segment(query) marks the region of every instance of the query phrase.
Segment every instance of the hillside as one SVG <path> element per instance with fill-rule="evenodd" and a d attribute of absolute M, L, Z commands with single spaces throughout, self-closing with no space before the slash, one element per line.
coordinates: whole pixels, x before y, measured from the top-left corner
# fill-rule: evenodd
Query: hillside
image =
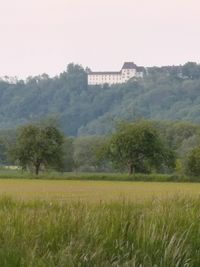
<path fill-rule="evenodd" d="M 0 129 L 14 128 L 31 120 L 36 120 L 51 116 L 58 118 L 65 133 L 71 135 L 104 134 L 111 131 L 118 120 L 124 119 L 129 120 L 134 120 L 140 118 L 149 118 L 159 120 L 185 120 L 198 123 L 200 122 L 200 66 L 194 63 L 188 63 L 183 66 L 177 66 L 157 68 L 148 68 L 148 75 L 143 79 L 135 81 L 131 79 L 128 83 L 121 85 L 116 85 L 111 87 L 105 86 L 102 88 L 99 86 L 87 87 L 87 72 L 79 65 L 69 64 L 66 71 L 54 78 L 50 78 L 45 74 L 12 84 L 5 81 L 0 81 Z"/>

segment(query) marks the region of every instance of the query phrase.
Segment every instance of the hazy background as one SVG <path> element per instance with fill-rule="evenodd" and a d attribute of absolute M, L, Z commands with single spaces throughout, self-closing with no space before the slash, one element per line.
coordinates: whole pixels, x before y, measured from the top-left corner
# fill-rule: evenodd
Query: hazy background
<path fill-rule="evenodd" d="M 0 0 L 1 7 L 0 22 L 0 76 L 7 75 L 16 75 L 23 78 L 29 75 L 34 75 L 46 72 L 51 75 L 55 75 L 64 70 L 69 62 L 80 63 L 84 66 L 88 66 L 94 70 L 118 70 L 125 60 L 134 61 L 139 65 L 149 66 L 156 65 L 165 65 L 182 64 L 188 61 L 200 62 L 200 4 L 199 0 L 85 0 Z"/>

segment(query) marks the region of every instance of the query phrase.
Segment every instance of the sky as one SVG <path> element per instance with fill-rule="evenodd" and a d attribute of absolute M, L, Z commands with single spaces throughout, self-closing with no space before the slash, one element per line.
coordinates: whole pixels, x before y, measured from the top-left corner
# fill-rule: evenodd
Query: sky
<path fill-rule="evenodd" d="M 124 61 L 134 61 L 137 65 L 146 66 L 179 65 L 191 61 L 200 62 L 200 0 L 194 0 L 0 0 L 0 76 L 8 75 L 23 78 L 44 73 L 54 76 L 65 70 L 68 63 L 73 62 L 90 67 L 93 71 L 108 70 L 120 70 Z"/>

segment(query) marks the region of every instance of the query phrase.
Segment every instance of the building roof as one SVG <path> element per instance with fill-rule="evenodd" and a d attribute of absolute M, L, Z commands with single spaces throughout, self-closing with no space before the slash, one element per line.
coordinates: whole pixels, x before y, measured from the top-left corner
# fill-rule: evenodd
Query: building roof
<path fill-rule="evenodd" d="M 120 72 L 90 72 L 89 75 L 119 75 L 122 73 Z"/>
<path fill-rule="evenodd" d="M 145 70 L 145 68 L 143 67 L 137 66 L 135 63 L 131 62 L 125 62 L 123 65 L 122 70 L 125 69 L 135 69 L 139 72 L 144 72 Z M 96 72 L 89 71 L 88 74 L 89 75 L 120 75 L 121 73 L 121 71 L 115 72 L 117 71 Z"/>
<path fill-rule="evenodd" d="M 137 65 L 132 62 L 125 62 L 122 68 L 123 69 L 136 69 L 137 67 Z"/>

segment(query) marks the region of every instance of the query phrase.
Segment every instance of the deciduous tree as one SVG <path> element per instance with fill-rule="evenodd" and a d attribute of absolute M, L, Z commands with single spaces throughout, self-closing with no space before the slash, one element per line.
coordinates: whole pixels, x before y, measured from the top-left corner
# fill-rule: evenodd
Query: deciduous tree
<path fill-rule="evenodd" d="M 198 146 L 195 148 L 189 153 L 186 166 L 186 173 L 193 176 L 200 176 L 200 146 Z"/>
<path fill-rule="evenodd" d="M 33 168 L 36 175 L 38 175 L 40 170 L 41 166 L 48 167 L 56 168 L 57 169 L 61 169 L 63 164 L 63 148 L 64 138 L 62 134 L 55 126 L 51 125 L 43 125 L 30 124 L 23 127 L 19 130 L 19 134 L 17 138 L 16 145 L 13 152 L 15 158 L 24 169 L 29 168 Z"/>
<path fill-rule="evenodd" d="M 164 162 L 170 162 L 169 155 L 172 155 L 168 149 L 166 149 L 164 144 L 161 140 L 159 136 L 157 131 L 150 122 L 144 121 L 140 121 L 132 124 L 124 123 L 120 124 L 115 134 L 112 135 L 109 145 L 108 149 L 108 153 L 111 159 L 117 166 L 128 167 L 129 171 L 129 174 L 133 174 L 136 170 L 140 171 L 144 168 L 153 167 L 159 167 Z"/>

